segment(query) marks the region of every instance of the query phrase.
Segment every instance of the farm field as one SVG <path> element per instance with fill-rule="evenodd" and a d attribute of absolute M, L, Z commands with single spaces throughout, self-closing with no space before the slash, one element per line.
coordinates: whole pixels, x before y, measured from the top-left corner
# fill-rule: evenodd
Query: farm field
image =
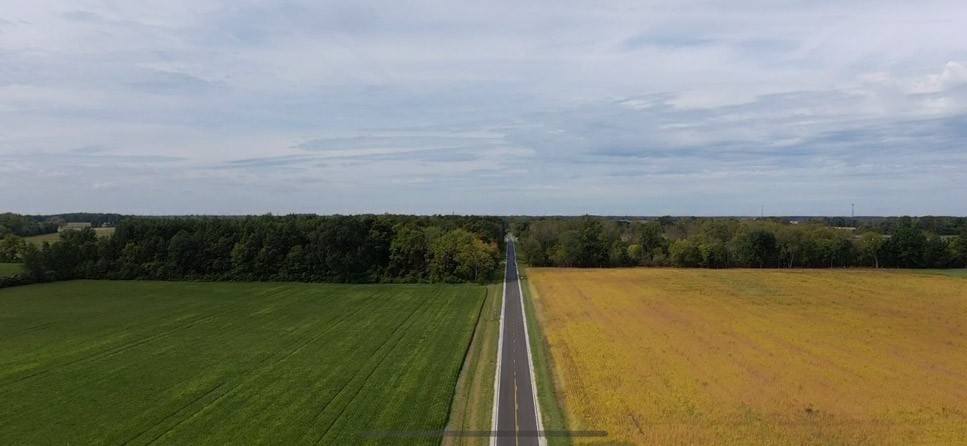
<path fill-rule="evenodd" d="M 962 278 L 902 271 L 613 269 L 609 270 L 532 269 L 528 270 L 532 298 L 552 360 L 552 371 L 570 429 L 607 429 L 608 439 L 575 439 L 576 444 L 958 444 L 967 444 L 967 297 L 967 285 Z"/>
<path fill-rule="evenodd" d="M 439 444 L 439 438 L 382 438 L 361 436 L 361 432 L 406 430 L 429 431 L 445 428 L 459 371 L 488 289 L 473 285 L 353 285 L 75 281 L 1 289 L 0 302 L 0 444 L 146 444 L 154 442 L 169 444 L 391 444 Z"/>
<path fill-rule="evenodd" d="M 16 263 L 0 263 L 0 277 L 17 275 L 21 269 L 22 264 Z"/>
<path fill-rule="evenodd" d="M 488 295 L 480 314 L 473 339 L 471 343 L 457 385 L 446 431 L 490 431 L 492 427 L 493 389 L 496 369 L 503 287 L 495 284 L 488 286 Z M 444 446 L 455 446 L 490 445 L 490 436 L 445 436 L 440 443 Z"/>
<path fill-rule="evenodd" d="M 55 242 L 59 240 L 59 233 L 53 233 L 24 237 L 24 241 L 38 245 L 41 245 L 44 241 L 51 243 Z M 98 237 L 108 237 L 114 233 L 115 228 L 93 228 Z"/>

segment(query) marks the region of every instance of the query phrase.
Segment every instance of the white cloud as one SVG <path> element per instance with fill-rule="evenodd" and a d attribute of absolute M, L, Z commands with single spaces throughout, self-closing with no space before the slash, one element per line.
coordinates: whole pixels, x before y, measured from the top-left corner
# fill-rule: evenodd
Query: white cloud
<path fill-rule="evenodd" d="M 951 61 L 946 64 L 940 74 L 935 75 L 931 74 L 921 81 L 915 81 L 909 88 L 910 93 L 936 93 L 945 91 L 962 85 L 967 84 L 967 67 L 959 63 Z"/>
<path fill-rule="evenodd" d="M 950 195 L 967 193 L 958 173 L 966 171 L 964 122 L 967 104 L 967 6 L 954 0 L 899 1 L 687 2 L 456 2 L 440 0 L 364 3 L 340 1 L 243 2 L 180 0 L 151 5 L 91 0 L 26 2 L 9 5 L 0 14 L 0 205 L 15 211 L 50 212 L 76 208 L 140 212 L 373 211 L 535 213 L 657 213 L 738 214 L 773 201 L 793 213 L 834 213 L 845 188 L 880 212 L 967 213 Z M 70 152 L 78 147 L 99 147 L 95 152 Z"/>

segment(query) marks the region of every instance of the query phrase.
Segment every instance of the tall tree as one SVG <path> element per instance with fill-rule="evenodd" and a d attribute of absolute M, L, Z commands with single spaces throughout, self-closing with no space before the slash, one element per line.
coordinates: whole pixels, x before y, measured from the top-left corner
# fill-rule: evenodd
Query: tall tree
<path fill-rule="evenodd" d="M 20 261 L 26 248 L 26 242 L 21 238 L 11 233 L 8 233 L 0 239 L 0 262 L 10 263 Z"/>
<path fill-rule="evenodd" d="M 894 247 L 899 266 L 906 268 L 919 268 L 923 266 L 923 255 L 926 242 L 926 238 L 921 230 L 909 226 L 898 229 L 891 238 L 891 242 Z"/>
<path fill-rule="evenodd" d="M 876 268 L 880 268 L 880 260 L 885 240 L 881 234 L 869 232 L 862 235 L 860 242 L 860 252 L 865 263 L 870 264 Z"/>
<path fill-rule="evenodd" d="M 965 231 L 955 238 L 954 238 L 950 244 L 951 257 L 952 263 L 958 267 L 967 268 L 967 229 Z"/>
<path fill-rule="evenodd" d="M 739 262 L 744 266 L 752 266 L 761 268 L 774 265 L 778 256 L 778 251 L 777 242 L 775 234 L 770 231 L 763 229 L 754 229 L 741 234 L 734 239 L 736 254 Z"/>
<path fill-rule="evenodd" d="M 582 218 L 579 235 L 580 247 L 578 264 L 583 267 L 592 267 L 603 266 L 608 256 L 608 248 L 603 236 L 602 226 L 599 220 L 588 216 Z"/>

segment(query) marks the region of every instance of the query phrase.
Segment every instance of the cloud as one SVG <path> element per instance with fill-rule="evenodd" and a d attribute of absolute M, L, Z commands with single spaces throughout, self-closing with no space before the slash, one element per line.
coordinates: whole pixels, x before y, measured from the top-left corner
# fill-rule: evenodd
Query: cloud
<path fill-rule="evenodd" d="M 952 0 L 853 2 L 656 2 L 458 2 L 422 0 L 408 4 L 292 1 L 268 3 L 178 0 L 150 6 L 94 0 L 90 2 L 21 2 L 4 10 L 0 28 L 0 206 L 23 212 L 53 212 L 76 208 L 147 213 L 224 212 L 405 212 L 681 214 L 757 214 L 760 206 L 791 214 L 839 213 L 848 200 L 869 213 L 967 214 L 967 205 L 949 198 L 965 194 L 967 97 L 967 8 Z"/>
<path fill-rule="evenodd" d="M 701 46 L 715 43 L 715 40 L 708 38 L 702 38 L 678 34 L 666 35 L 639 34 L 628 38 L 621 42 L 619 47 L 624 50 L 635 50 L 646 47 L 673 48 L 679 48 L 693 46 Z"/>
<path fill-rule="evenodd" d="M 133 88 L 150 93 L 159 94 L 175 94 L 196 95 L 205 94 L 220 87 L 219 83 L 206 80 L 185 73 L 157 70 L 146 76 L 146 79 L 135 81 L 130 84 Z"/>

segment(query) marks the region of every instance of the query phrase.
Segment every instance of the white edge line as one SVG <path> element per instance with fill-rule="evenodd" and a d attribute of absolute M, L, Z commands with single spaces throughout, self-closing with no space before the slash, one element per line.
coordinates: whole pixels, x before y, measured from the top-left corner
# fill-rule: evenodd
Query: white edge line
<path fill-rule="evenodd" d="M 533 402 L 535 410 L 537 426 L 537 430 L 541 433 L 538 438 L 539 445 L 544 446 L 547 444 L 546 436 L 542 435 L 544 430 L 537 394 L 537 388 L 532 356 L 531 346 L 529 338 L 529 332 L 527 328 L 528 322 L 525 309 L 524 300 L 525 299 L 521 284 L 519 267 L 516 260 L 516 244 L 515 247 L 515 268 L 517 271 L 517 280 L 519 291 L 521 308 L 524 326 L 525 339 L 528 352 L 528 360 L 532 386 L 531 386 Z"/>
<path fill-rule="evenodd" d="M 497 431 L 499 399 L 499 389 L 501 365 L 502 353 L 502 347 L 504 336 L 504 313 L 506 309 L 507 272 L 509 267 L 509 262 L 505 262 L 505 275 L 503 279 L 503 290 L 501 300 L 501 315 L 499 325 L 499 336 L 497 358 L 494 385 L 494 392 L 492 416 L 492 431 L 490 445 L 496 446 L 497 436 L 493 434 Z M 516 255 L 515 257 L 515 265 L 516 263 Z"/>

